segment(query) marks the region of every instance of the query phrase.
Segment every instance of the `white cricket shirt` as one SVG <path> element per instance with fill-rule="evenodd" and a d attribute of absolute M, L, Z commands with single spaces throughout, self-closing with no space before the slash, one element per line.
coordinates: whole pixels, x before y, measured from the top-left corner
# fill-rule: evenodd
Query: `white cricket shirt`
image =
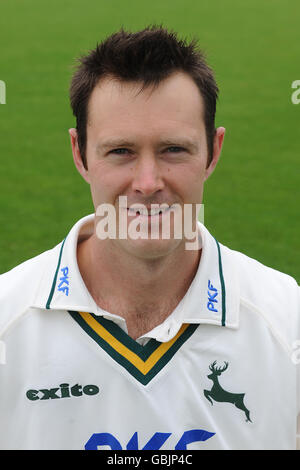
<path fill-rule="evenodd" d="M 202 242 L 202 255 L 197 272 L 185 296 L 166 320 L 136 341 L 128 336 L 124 319 L 104 311 L 94 302 L 81 277 L 76 260 L 77 237 L 89 236 L 93 230 L 93 215 L 80 219 L 61 244 L 0 276 L 0 449 L 151 449 L 155 450 L 256 449 L 296 449 L 296 427 L 300 395 L 297 379 L 299 375 L 300 303 L 299 287 L 295 280 L 217 242 L 203 225 L 198 224 Z"/>

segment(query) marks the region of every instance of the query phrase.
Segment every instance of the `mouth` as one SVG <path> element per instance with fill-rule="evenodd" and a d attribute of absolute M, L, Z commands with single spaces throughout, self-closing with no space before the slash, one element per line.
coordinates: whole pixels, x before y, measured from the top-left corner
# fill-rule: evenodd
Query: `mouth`
<path fill-rule="evenodd" d="M 170 212 L 170 210 L 175 207 L 166 205 L 166 207 L 148 207 L 150 208 L 145 207 L 137 208 L 139 207 L 130 208 L 132 207 L 127 208 L 127 210 L 128 216 L 145 218 L 149 219 L 161 217 L 166 214 Z"/>

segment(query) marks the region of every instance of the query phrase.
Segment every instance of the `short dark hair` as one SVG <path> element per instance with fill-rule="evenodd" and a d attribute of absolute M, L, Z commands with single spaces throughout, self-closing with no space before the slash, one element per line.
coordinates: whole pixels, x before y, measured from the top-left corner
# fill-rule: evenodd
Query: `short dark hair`
<path fill-rule="evenodd" d="M 173 73 L 179 71 L 185 72 L 194 80 L 204 101 L 204 114 L 208 151 L 208 164 L 211 160 L 213 153 L 213 144 L 215 132 L 215 121 L 216 103 L 219 91 L 211 68 L 207 65 L 203 52 L 199 50 L 195 39 L 189 42 L 178 39 L 177 34 L 162 27 L 153 25 L 137 32 L 126 32 L 123 28 L 105 39 L 86 55 L 79 58 L 79 65 L 72 78 L 70 88 L 70 100 L 73 113 L 76 118 L 76 125 L 79 149 L 84 166 L 87 168 L 86 155 L 87 124 L 89 99 L 94 88 L 102 78 L 111 77 L 127 82 L 142 82 L 144 87 L 158 84 Z"/>

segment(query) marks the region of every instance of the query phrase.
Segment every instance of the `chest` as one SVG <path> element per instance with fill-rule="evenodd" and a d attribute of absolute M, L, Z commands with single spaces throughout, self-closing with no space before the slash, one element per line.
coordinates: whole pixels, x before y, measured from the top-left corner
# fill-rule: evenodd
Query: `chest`
<path fill-rule="evenodd" d="M 187 449 L 292 449 L 295 443 L 296 425 L 296 378 L 287 358 L 271 335 L 257 327 L 254 340 L 243 329 L 238 331 L 206 325 L 188 325 L 169 343 L 152 342 L 142 347 L 110 323 L 102 323 L 98 329 L 91 323 L 85 323 L 77 315 L 60 317 L 55 312 L 53 317 L 44 317 L 18 326 L 5 338 L 7 349 L 7 364 L 1 368 L 0 413 L 0 443 L 3 448 L 47 448 L 82 449 L 87 448 L 180 450 Z"/>

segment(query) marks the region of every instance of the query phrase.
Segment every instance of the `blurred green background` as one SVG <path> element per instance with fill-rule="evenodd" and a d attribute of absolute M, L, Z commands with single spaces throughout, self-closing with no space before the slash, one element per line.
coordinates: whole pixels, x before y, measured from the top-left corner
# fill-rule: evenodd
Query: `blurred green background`
<path fill-rule="evenodd" d="M 76 172 L 72 159 L 68 130 L 75 122 L 70 109 L 68 98 L 69 83 L 75 58 L 91 49 L 105 37 L 121 27 L 134 31 L 153 23 L 161 24 L 177 31 L 180 37 L 197 38 L 215 72 L 220 91 L 216 125 L 224 125 L 227 129 L 221 160 L 205 187 L 205 225 L 220 242 L 257 259 L 267 265 L 291 275 L 300 283 L 299 208 L 300 167 L 299 162 L 300 105 L 291 104 L 292 82 L 300 78 L 300 0 L 253 0 L 246 2 L 230 0 L 201 1 L 155 0 L 150 1 L 54 0 L 50 2 L 33 0 L 0 0 L 0 80 L 5 81 L 7 89 L 6 104 L 0 106 L 0 228 L 0 272 L 4 272 L 25 260 L 59 243 L 77 220 L 92 211 L 89 187 Z"/>

